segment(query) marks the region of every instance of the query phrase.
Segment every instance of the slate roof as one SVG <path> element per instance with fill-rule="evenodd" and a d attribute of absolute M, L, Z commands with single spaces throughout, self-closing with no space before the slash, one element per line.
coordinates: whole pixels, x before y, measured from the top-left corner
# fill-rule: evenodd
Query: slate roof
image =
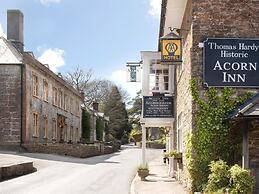
<path fill-rule="evenodd" d="M 245 113 L 247 113 L 249 111 L 254 107 L 257 105 L 259 105 L 259 93 L 258 93 L 251 98 L 244 102 L 244 104 L 243 104 L 237 108 L 228 116 L 228 119 L 234 119 L 238 117 L 245 116 L 251 116 Z M 251 115 L 252 116 L 258 116 L 256 115 Z M 259 116 L 259 113 L 258 115 Z"/>

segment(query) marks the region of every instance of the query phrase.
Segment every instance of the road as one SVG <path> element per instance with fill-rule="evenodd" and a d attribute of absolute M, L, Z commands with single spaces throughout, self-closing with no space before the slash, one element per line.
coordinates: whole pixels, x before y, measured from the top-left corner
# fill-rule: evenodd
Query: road
<path fill-rule="evenodd" d="M 123 147 L 122 151 L 107 155 L 106 155 L 83 159 L 70 157 L 35 153 L 36 154 L 28 153 L 21 154 L 14 156 L 20 159 L 32 160 L 34 162 L 34 166 L 37 168 L 37 172 L 5 181 L 0 183 L 0 194 L 128 194 L 130 189 L 131 182 L 136 172 L 137 167 L 141 161 L 141 149 L 128 146 L 129 147 Z M 162 152 L 161 150 L 147 149 L 147 159 L 150 160 L 159 156 Z M 8 156 L 13 157 L 13 155 L 6 154 L 6 158 Z"/>

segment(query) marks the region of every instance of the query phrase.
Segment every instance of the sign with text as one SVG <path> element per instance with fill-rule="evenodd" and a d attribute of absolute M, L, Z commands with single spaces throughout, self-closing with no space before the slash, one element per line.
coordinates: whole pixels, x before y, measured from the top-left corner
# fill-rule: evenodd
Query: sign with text
<path fill-rule="evenodd" d="M 138 64 L 139 65 L 133 64 L 129 65 L 127 65 L 127 81 L 130 82 L 140 82 L 140 65 Z"/>
<path fill-rule="evenodd" d="M 204 81 L 207 86 L 218 87 L 259 87 L 259 71 L 258 67 L 259 63 L 259 39 L 251 39 L 215 38 L 208 38 L 204 43 Z"/>
<path fill-rule="evenodd" d="M 181 62 L 182 60 L 182 56 L 181 49 L 182 51 L 181 44 L 181 39 L 162 39 L 161 42 L 161 48 L 161 62 Z"/>
<path fill-rule="evenodd" d="M 144 103 L 143 117 L 146 118 L 173 118 L 173 98 L 170 96 L 144 96 L 143 99 Z"/>

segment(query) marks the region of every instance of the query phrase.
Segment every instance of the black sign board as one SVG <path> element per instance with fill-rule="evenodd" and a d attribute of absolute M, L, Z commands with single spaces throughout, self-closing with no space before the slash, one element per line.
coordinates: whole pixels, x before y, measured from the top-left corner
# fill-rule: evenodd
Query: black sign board
<path fill-rule="evenodd" d="M 144 101 L 144 105 L 143 116 L 145 118 L 173 118 L 173 98 L 169 96 L 145 96 L 143 97 Z"/>
<path fill-rule="evenodd" d="M 207 86 L 218 87 L 259 87 L 259 39 L 243 39 L 223 38 L 208 38 L 204 43 L 204 81 Z"/>

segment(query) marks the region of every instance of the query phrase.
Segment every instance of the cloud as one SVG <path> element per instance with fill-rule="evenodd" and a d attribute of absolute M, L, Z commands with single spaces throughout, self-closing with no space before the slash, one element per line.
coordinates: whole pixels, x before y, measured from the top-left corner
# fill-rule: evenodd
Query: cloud
<path fill-rule="evenodd" d="M 38 0 L 41 4 L 45 6 L 49 6 L 51 4 L 58 4 L 62 1 L 60 0 Z"/>
<path fill-rule="evenodd" d="M 49 49 L 45 49 L 42 54 L 38 59 L 41 63 L 46 64 L 48 64 L 51 70 L 56 73 L 58 68 L 64 65 L 65 64 L 64 55 L 65 54 L 64 50 L 56 48 L 47 48 Z M 38 49 L 41 50 L 43 49 Z M 38 48 L 40 48 L 39 46 Z"/>
<path fill-rule="evenodd" d="M 161 6 L 162 0 L 149 0 L 149 5 L 150 7 L 148 13 L 155 18 L 158 19 L 160 18 L 161 8 Z"/>
<path fill-rule="evenodd" d="M 111 80 L 113 81 L 118 85 L 122 87 L 122 88 L 128 92 L 131 98 L 135 97 L 137 92 L 140 90 L 141 90 L 141 83 L 139 82 L 127 82 L 126 77 L 126 70 L 117 70 L 113 72 L 112 71 Z"/>
<path fill-rule="evenodd" d="M 7 38 L 6 33 L 5 34 L 1 23 L 0 24 L 0 36 L 2 36 L 6 38 L 6 36 Z"/>

